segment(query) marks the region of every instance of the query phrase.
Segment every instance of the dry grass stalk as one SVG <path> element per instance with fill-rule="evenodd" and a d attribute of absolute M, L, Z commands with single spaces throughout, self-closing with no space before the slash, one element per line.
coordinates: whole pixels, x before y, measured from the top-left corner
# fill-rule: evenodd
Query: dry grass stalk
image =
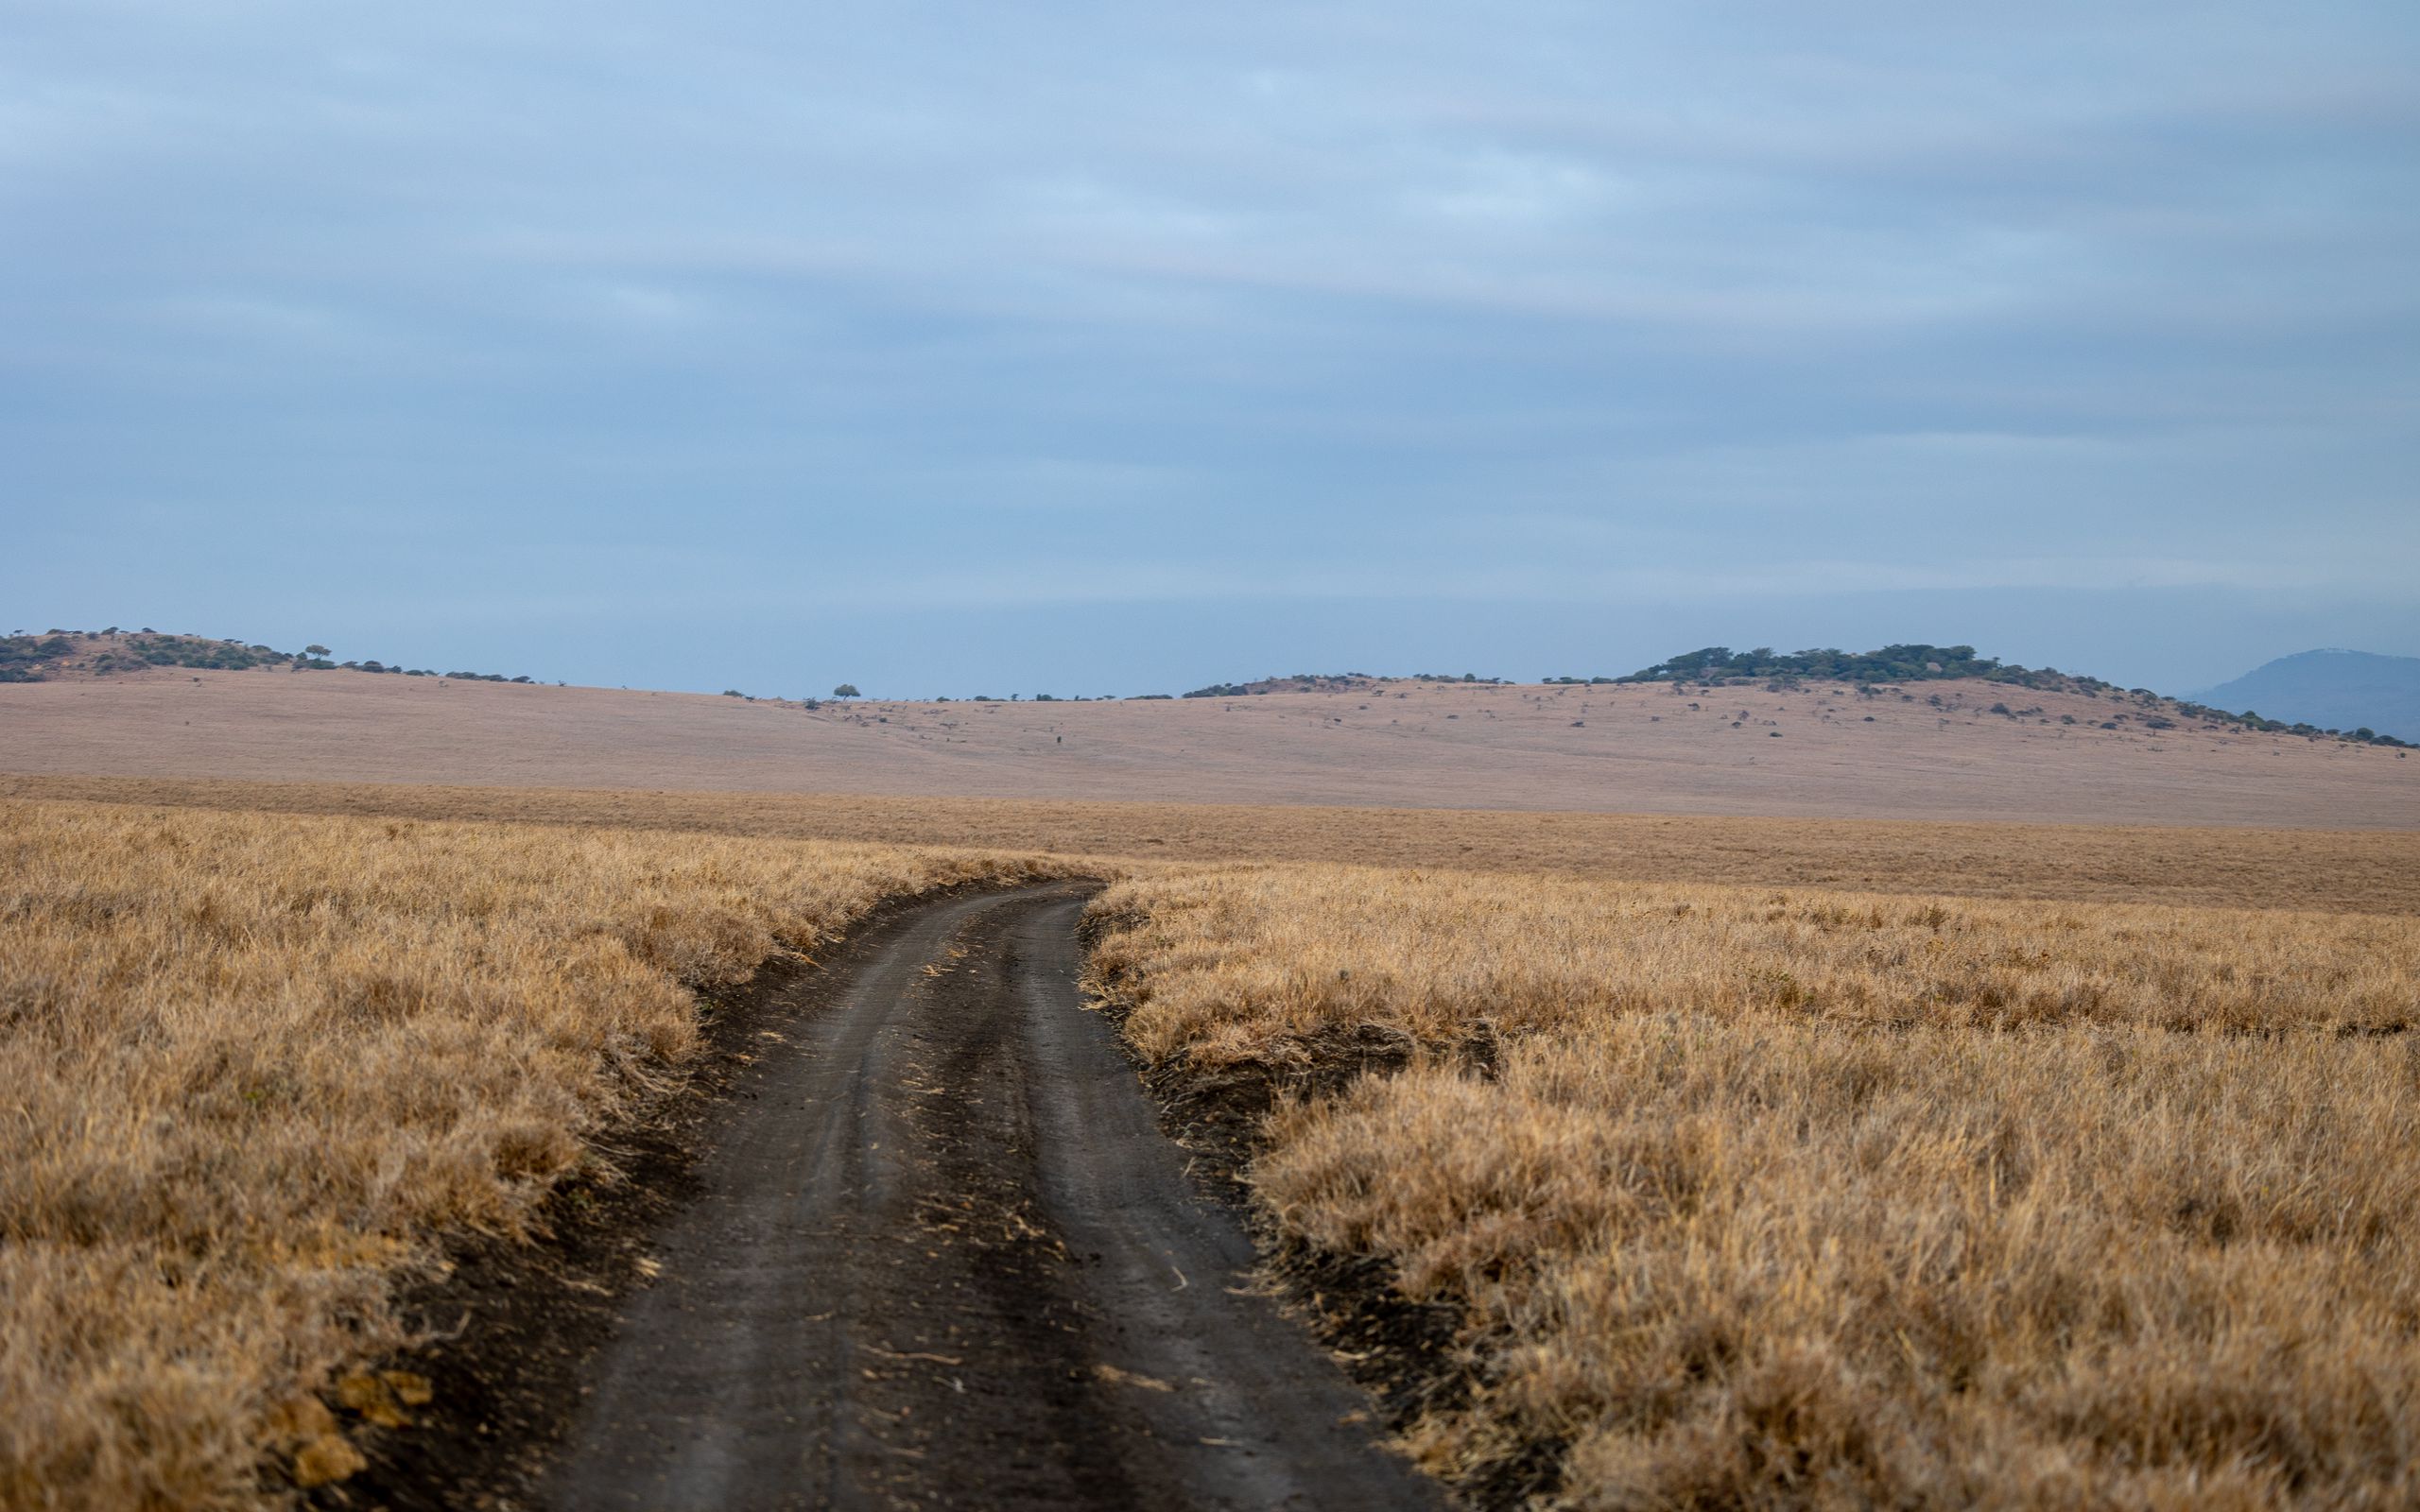
<path fill-rule="evenodd" d="M 697 988 L 734 984 L 780 949 L 823 941 L 884 899 L 967 880 L 1035 874 L 1035 862 L 996 854 L 589 830 L 251 816 L 64 804 L 0 803 L 0 1118 L 9 1129 L 0 1191 L 0 1507 L 27 1508 L 237 1507 L 258 1504 L 265 1463 L 307 1483 L 355 1464 L 320 1400 L 351 1363 L 397 1340 L 387 1297 L 396 1276 L 434 1260 L 433 1237 L 449 1228 L 517 1232 L 554 1180 L 596 1160 L 586 1141 L 670 1082 L 697 1040 Z"/>
<path fill-rule="evenodd" d="M 1215 1063 L 1310 1056 L 1323 1031 L 1375 1021 L 1445 1045 L 1487 1020 L 1507 1045 L 1493 1081 L 1442 1054 L 1328 1102 L 1282 1109 L 1254 1175 L 1258 1197 L 1287 1236 L 1335 1253 L 1385 1257 L 1409 1293 L 1461 1308 L 1481 1386 L 1469 1405 L 1416 1425 L 1423 1461 L 1450 1478 L 1475 1479 L 1539 1445 L 1568 1445 L 1562 1504 L 1578 1507 L 1972 1505 L 2411 1505 L 2420 1478 L 2420 925 L 2323 916 L 1939 901 L 1298 868 L 1132 879 L 1096 905 L 1117 924 L 1096 961 L 1135 1008 L 1129 1027 L 1150 1054 Z"/>

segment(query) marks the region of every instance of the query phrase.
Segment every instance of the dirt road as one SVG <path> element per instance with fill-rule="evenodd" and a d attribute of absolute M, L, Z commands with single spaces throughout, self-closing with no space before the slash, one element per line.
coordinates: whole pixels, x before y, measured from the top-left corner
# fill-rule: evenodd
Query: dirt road
<path fill-rule="evenodd" d="M 1076 926 L 1085 892 L 1064 885 L 951 898 L 903 915 L 863 936 L 831 962 L 736 1091 L 743 1102 L 698 1169 L 702 1187 L 654 1248 L 662 1275 L 632 1300 L 544 1492 L 553 1508 L 1047 1507 L 1412 1508 L 1443 1505 L 1432 1486 L 1375 1446 L 1362 1399 L 1302 1330 L 1247 1286 L 1253 1247 L 1231 1215 L 1198 1193 L 1105 1022 L 1079 1005 Z"/>

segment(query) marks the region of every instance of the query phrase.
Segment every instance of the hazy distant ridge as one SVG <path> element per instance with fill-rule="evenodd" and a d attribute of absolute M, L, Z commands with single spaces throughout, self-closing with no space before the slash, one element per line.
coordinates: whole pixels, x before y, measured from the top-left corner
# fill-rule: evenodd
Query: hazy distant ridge
<path fill-rule="evenodd" d="M 2351 730 L 2362 728 L 2409 740 L 2420 740 L 2420 659 L 2348 650 L 2319 649 L 2284 657 L 2200 696 L 2203 701 L 2230 710 L 2254 711 L 2266 717 Z"/>

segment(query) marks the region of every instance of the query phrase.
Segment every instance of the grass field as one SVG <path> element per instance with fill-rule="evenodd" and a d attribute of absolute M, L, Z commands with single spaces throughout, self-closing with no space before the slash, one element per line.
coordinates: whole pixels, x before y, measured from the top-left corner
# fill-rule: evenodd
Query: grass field
<path fill-rule="evenodd" d="M 962 881 L 1038 874 L 1037 862 L 980 853 L 583 830 L 6 802 L 0 814 L 0 1106 L 10 1132 L 0 1190 L 0 1507 L 95 1509 L 244 1507 L 276 1500 L 278 1485 L 329 1479 L 357 1463 L 324 1402 L 394 1411 L 415 1383 L 346 1375 L 398 1339 L 388 1301 L 396 1280 L 435 1263 L 446 1230 L 518 1231 L 552 1183 L 600 1160 L 592 1137 L 635 1116 L 676 1077 L 697 1037 L 697 989 L 729 987 L 782 948 L 812 949 L 883 900 Z"/>
<path fill-rule="evenodd" d="M 2420 915 L 2420 831 L 1980 823 L 1841 818 L 1791 818 L 942 798 L 254 782 L 0 774 L 0 799 L 58 799 L 268 812 L 691 831 L 704 833 L 914 845 L 929 843 L 1163 861 L 1292 861 L 1567 874 L 1607 881 L 1738 883 L 1923 894 L 2128 902 Z"/>
<path fill-rule="evenodd" d="M 397 1341 L 391 1288 L 440 1263 L 449 1231 L 519 1232 L 553 1183 L 600 1172 L 598 1145 L 682 1079 L 700 1001 L 785 948 L 812 949 L 883 900 L 973 879 L 1115 873 L 1095 960 L 1139 1053 L 1179 1075 L 1304 1070 L 1340 1032 L 1373 1024 L 1423 1047 L 1407 1071 L 1280 1109 L 1252 1172 L 1259 1210 L 1296 1250 L 1373 1262 L 1408 1295 L 1452 1310 L 1473 1394 L 1409 1425 L 1422 1462 L 1464 1486 L 1545 1463 L 1567 1505 L 2409 1505 L 2420 1486 L 2420 930 L 2402 835 L 1654 820 L 1569 816 L 354 788 L 85 785 L 140 804 L 0 797 L 0 1114 L 17 1130 L 0 1192 L 0 1506 L 254 1507 L 351 1464 L 341 1424 L 409 1408 L 415 1381 L 359 1373 Z M 803 837 L 924 834 L 977 845 L 943 850 Z M 1321 848 L 1397 865 L 1238 864 Z M 1468 870 L 1496 857 L 1563 869 Z"/>
<path fill-rule="evenodd" d="M 1430 1047 L 1409 1070 L 1277 1114 L 1253 1177 L 1263 1212 L 1288 1242 L 1323 1255 L 1375 1258 L 1409 1296 L 1454 1308 L 1474 1395 L 1410 1426 L 1423 1463 L 1465 1486 L 1541 1455 L 1563 1464 L 1562 1506 L 2409 1506 L 2420 1481 L 2420 923 L 2314 914 L 2018 902 L 1291 868 L 1132 878 L 1100 897 L 1097 966 L 1145 1055 L 1195 1071 L 1307 1065 L 1337 1031 L 1379 1023 Z"/>
<path fill-rule="evenodd" d="M 2420 829 L 2420 762 L 2406 752 L 2208 724 L 2136 700 L 1951 679 L 1884 691 L 1811 683 L 1797 689 L 1433 685 L 1174 700 L 879 702 L 817 708 L 702 695 L 452 681 L 359 674 L 200 671 L 0 686 L 0 772 L 267 781 L 352 780 L 412 784 L 1146 801 L 1553 812 L 2163 825 Z"/>

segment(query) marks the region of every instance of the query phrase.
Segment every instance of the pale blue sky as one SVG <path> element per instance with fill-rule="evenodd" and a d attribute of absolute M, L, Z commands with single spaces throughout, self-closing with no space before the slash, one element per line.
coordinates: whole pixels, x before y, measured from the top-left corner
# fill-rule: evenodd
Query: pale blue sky
<path fill-rule="evenodd" d="M 2318 644 L 2420 654 L 2420 12 L 2404 4 L 733 4 L 0 0 L 0 627 L 135 624 L 583 681 L 772 692 L 1135 692 L 1286 670 L 1621 672 L 1691 646 L 1968 641 L 2007 658 L 2188 690 Z"/>

